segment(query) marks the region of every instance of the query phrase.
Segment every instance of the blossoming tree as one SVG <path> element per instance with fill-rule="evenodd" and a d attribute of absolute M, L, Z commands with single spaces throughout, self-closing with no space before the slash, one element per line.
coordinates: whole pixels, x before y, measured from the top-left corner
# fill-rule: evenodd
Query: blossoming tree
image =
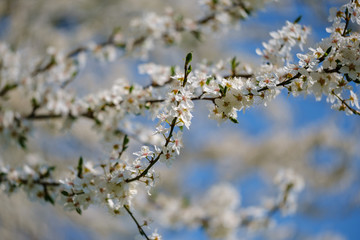
<path fill-rule="evenodd" d="M 209 118 L 216 121 L 220 126 L 225 122 L 239 123 L 238 113 L 269 105 L 284 92 L 294 97 L 312 95 L 317 101 L 326 98 L 329 107 L 357 119 L 360 114 L 360 108 L 357 94 L 360 81 L 360 39 L 357 31 L 360 20 L 360 1 L 352 0 L 342 6 L 330 9 L 328 35 L 318 43 L 310 45 L 307 41 L 311 27 L 301 25 L 301 16 L 292 22 L 287 21 L 281 29 L 270 33 L 270 39 L 255 51 L 262 59 L 262 64 L 252 65 L 235 56 L 228 56 L 228 60 L 213 58 L 194 64 L 196 55 L 191 52 L 177 57 L 179 65 L 164 65 L 148 62 L 138 66 L 139 72 L 150 79 L 149 84 L 123 78 L 114 81 L 110 87 L 84 94 L 86 83 L 78 83 L 85 70 L 98 64 L 113 64 L 118 59 L 146 59 L 156 46 L 174 48 L 185 41 L 204 42 L 208 35 L 224 32 L 223 28 L 233 28 L 272 1 L 260 0 L 203 0 L 203 13 L 198 13 L 199 18 L 182 16 L 176 9 L 165 9 L 164 13 L 143 12 L 143 17 L 133 19 L 125 31 L 115 28 L 105 41 L 86 43 L 67 51 L 50 46 L 42 56 L 33 56 L 37 50 L 18 47 L 11 42 L 0 42 L 0 130 L 2 142 L 1 153 L 4 162 L 0 169 L 0 182 L 2 191 L 11 196 L 21 189 L 32 200 L 59 206 L 82 215 L 89 208 L 97 206 L 114 217 L 126 215 L 136 225 L 138 233 L 143 239 L 161 239 L 161 227 L 154 229 L 153 224 L 165 227 L 181 226 L 203 228 L 209 237 L 216 239 L 238 239 L 239 229 L 255 230 L 268 229 L 275 221 L 272 217 L 278 212 L 288 216 L 296 211 L 298 193 L 304 188 L 304 180 L 297 172 L 301 167 L 295 164 L 292 169 L 280 169 L 274 178 L 279 193 L 258 206 L 241 207 L 239 193 L 235 187 L 223 181 L 214 185 L 200 197 L 196 199 L 162 193 L 153 189 L 172 178 L 162 167 L 164 163 L 170 170 L 179 171 L 182 167 L 176 164 L 182 154 L 184 145 L 183 134 L 198 130 L 192 127 L 192 118 L 199 101 L 207 104 Z M 76 161 L 68 162 L 71 167 L 58 172 L 58 167 L 43 160 L 41 156 L 32 154 L 37 150 L 32 142 L 37 141 L 36 132 L 49 128 L 47 124 L 58 133 L 76 128 L 83 132 L 94 130 L 101 137 L 106 154 L 96 159 L 86 152 L 77 152 Z M 353 150 L 346 149 L 357 143 L 352 140 L 340 146 L 328 139 L 336 138 L 335 133 L 324 132 L 322 140 L 319 134 L 310 135 L 300 145 L 307 141 L 312 143 L 298 152 L 306 152 L 319 141 L 343 150 L 347 154 Z M 228 147 L 240 149 L 244 146 L 246 152 L 261 152 L 264 146 L 256 147 L 245 141 L 239 143 L 242 147 L 217 142 L 210 151 L 212 156 Z M 30 160 L 14 164 L 11 148 L 15 148 L 21 155 Z M 57 19 L 56 26 L 70 29 L 69 19 Z M 291 148 L 300 144 L 287 140 L 282 149 Z M 10 16 L 14 1 L 4 1 Z M 234 172 L 241 171 L 235 162 L 230 162 Z M 76 91 L 70 86 L 83 86 Z M 279 158 L 268 153 L 269 158 Z M 153 219 L 154 223 L 149 224 L 148 218 Z M 234 156 L 241 156 L 241 151 Z"/>

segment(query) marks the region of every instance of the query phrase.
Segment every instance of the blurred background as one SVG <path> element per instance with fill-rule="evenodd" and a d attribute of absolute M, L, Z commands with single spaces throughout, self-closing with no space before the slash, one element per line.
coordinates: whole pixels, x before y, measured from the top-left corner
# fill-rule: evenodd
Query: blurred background
<path fill-rule="evenodd" d="M 267 107 L 258 106 L 238 115 L 239 124 L 227 122 L 219 126 L 215 121 L 208 119 L 208 111 L 205 103 L 196 103 L 191 131 L 184 130 L 184 148 L 180 156 L 170 168 L 158 163 L 156 170 L 160 172 L 160 180 L 153 192 L 153 199 L 160 194 L 190 199 L 196 202 L 209 188 L 220 182 L 230 183 L 238 190 L 241 197 L 241 207 L 261 205 L 266 197 L 274 197 L 278 192 L 271 181 L 279 168 L 292 168 L 305 178 L 305 189 L 300 195 L 297 213 L 291 216 L 273 215 L 276 222 L 274 226 L 255 233 L 240 229 L 241 239 L 357 239 L 360 235 L 360 175 L 360 132 L 359 117 L 332 110 L 324 98 L 317 103 L 314 96 L 290 97 L 284 92 Z M 20 50 L 29 61 L 37 62 L 50 46 L 66 52 L 88 43 L 105 41 L 115 27 L 120 27 L 125 34 L 131 34 L 130 21 L 149 10 L 162 15 L 165 8 L 171 6 L 176 12 L 197 19 L 204 15 L 201 5 L 189 0 L 184 1 L 106 0 L 101 1 L 93 0 L 0 0 L 0 40 L 6 42 L 14 49 Z M 329 8 L 342 6 L 346 0 L 281 0 L 266 4 L 265 8 L 252 14 L 249 18 L 241 22 L 238 28 L 206 35 L 201 42 L 190 36 L 186 36 L 180 45 L 163 47 L 160 43 L 144 61 L 130 55 L 121 57 L 114 62 L 105 64 L 89 57 L 87 66 L 69 87 L 80 96 L 110 87 L 116 79 L 122 77 L 146 86 L 150 80 L 137 72 L 139 64 L 150 62 L 169 65 L 181 65 L 187 52 L 192 51 L 194 65 L 206 59 L 216 62 L 221 59 L 228 60 L 235 56 L 240 62 L 255 66 L 261 64 L 261 58 L 255 54 L 255 50 L 262 47 L 262 42 L 268 41 L 270 32 L 281 28 L 287 20 L 294 21 L 298 16 L 302 16 L 301 24 L 309 26 L 311 30 L 308 47 L 328 36 L 325 29 L 330 25 L 327 20 Z M 0 211 L 0 239 L 133 239 L 137 232 L 135 225 L 128 216 L 115 218 L 102 209 L 93 207 L 84 212 L 81 217 L 72 212 L 65 212 L 61 206 L 31 202 L 21 191 L 10 197 L 0 193 L 2 205 Z M 85 119 L 76 123 L 70 130 L 62 131 L 56 122 L 48 123 L 36 123 L 36 130 L 32 132 L 27 152 L 1 138 L 0 157 L 3 162 L 16 166 L 22 163 L 24 159 L 39 158 L 56 165 L 59 174 L 69 166 L 76 166 L 80 154 L 89 160 L 98 161 L 105 159 L 116 139 L 106 143 Z M 152 219 L 151 228 L 156 229 L 167 239 L 209 239 L 203 229 L 166 226 L 156 221 L 156 211 L 143 217 Z M 149 200 L 140 194 L 137 205 L 140 211 L 136 213 L 141 219 Z M 145 117 L 134 118 L 142 126 L 153 128 L 155 124 Z M 131 140 L 130 153 L 137 150 L 141 143 Z M 14 104 L 21 105 L 21 98 L 15 98 Z"/>

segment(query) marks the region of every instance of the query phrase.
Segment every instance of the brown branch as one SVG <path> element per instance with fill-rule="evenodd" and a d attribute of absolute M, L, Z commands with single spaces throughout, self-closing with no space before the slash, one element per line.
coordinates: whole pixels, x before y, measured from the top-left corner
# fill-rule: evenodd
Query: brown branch
<path fill-rule="evenodd" d="M 300 78 L 302 75 L 299 71 L 296 75 L 282 82 L 277 84 L 276 87 L 283 86 L 283 87 L 289 84 L 294 80 Z M 341 67 L 342 66 L 338 66 L 334 69 L 323 69 L 323 72 L 326 73 L 340 73 L 339 71 Z M 261 92 L 269 89 L 268 87 L 264 87 L 258 90 L 256 91 Z"/>
<path fill-rule="evenodd" d="M 50 70 L 54 67 L 57 63 L 52 55 L 49 62 L 43 66 L 37 66 L 30 74 L 31 77 L 35 77 L 40 74 Z M 114 38 L 116 34 L 115 30 L 107 40 L 96 45 L 103 47 L 110 45 L 114 45 L 119 48 L 125 49 L 127 45 L 126 41 L 120 42 L 114 42 Z M 74 49 L 69 52 L 66 56 L 67 59 L 73 58 L 79 54 L 85 52 L 89 50 L 89 48 L 85 46 L 81 46 Z M 199 25 L 203 25 L 215 19 L 216 15 L 214 12 L 194 22 Z M 250 11 L 241 3 L 232 3 L 234 5 L 223 10 L 226 12 L 231 12 L 233 9 L 233 7 L 242 7 L 246 12 Z M 133 46 L 131 47 L 137 46 L 143 43 L 147 38 L 147 36 L 140 36 L 133 41 Z M 14 83 L 11 88 L 5 88 L 0 91 L 0 97 L 4 96 L 8 92 L 13 89 L 17 88 L 19 84 Z M 176 27 L 176 31 L 180 32 L 184 32 L 186 29 L 182 27 Z M 63 83 L 62 88 L 66 87 L 73 79 L 71 79 Z M 168 34 L 164 34 L 163 37 L 165 40 Z"/>
<path fill-rule="evenodd" d="M 34 77 L 43 72 L 45 72 L 49 70 L 54 66 L 56 65 L 56 61 L 55 61 L 52 56 L 51 59 L 45 66 L 41 67 L 41 66 L 36 68 L 30 75 L 32 76 L 30 77 Z"/>
<path fill-rule="evenodd" d="M 162 150 L 157 156 L 156 158 L 151 159 L 150 163 L 149 164 L 142 173 L 138 175 L 135 177 L 128 179 L 127 179 L 124 181 L 128 183 L 130 182 L 138 180 L 146 175 L 148 172 L 152 167 L 154 165 L 158 162 L 160 158 L 164 153 Z M 172 122 L 170 127 L 170 131 L 168 137 L 166 138 L 166 142 L 164 146 L 167 147 L 170 142 L 171 136 L 172 138 L 173 131 L 175 127 L 177 119 L 177 117 L 175 117 Z"/>
<path fill-rule="evenodd" d="M 233 74 L 229 75 L 226 75 L 222 77 L 226 79 L 237 77 L 238 78 L 242 77 L 245 78 L 250 78 L 254 76 L 254 74 Z"/>
<path fill-rule="evenodd" d="M 30 120 L 42 120 L 57 119 L 67 117 L 67 118 L 71 118 L 75 119 L 77 117 L 70 114 L 66 115 L 47 113 L 49 114 L 32 114 L 32 113 L 27 116 L 23 117 L 23 119 Z M 93 114 L 93 112 L 88 112 L 78 115 L 81 117 L 82 117 L 90 119 L 95 120 L 95 118 Z"/>
<path fill-rule="evenodd" d="M 338 98 L 342 103 L 342 104 L 348 108 L 352 113 L 356 115 L 360 115 L 360 111 L 357 110 L 351 107 L 347 102 L 332 91 L 332 94 Z"/>
<path fill-rule="evenodd" d="M 158 162 L 160 158 L 164 153 L 163 149 L 157 156 L 156 158 L 153 157 L 150 161 L 149 165 L 145 168 L 145 170 L 138 175 L 132 178 L 124 180 L 127 182 L 127 183 L 138 180 L 146 175 L 148 172 L 152 167 L 154 165 Z M 188 53 L 186 57 L 185 63 L 184 66 L 184 77 L 182 87 L 186 87 L 185 86 L 187 82 L 188 75 L 190 74 L 191 70 L 191 65 L 189 65 L 192 60 L 192 54 Z M 165 148 L 166 148 L 170 142 L 175 127 L 177 122 L 178 117 L 174 117 L 171 124 L 170 125 L 170 129 L 169 134 L 166 139 L 165 146 L 164 144 Z M 179 105 L 179 102 L 176 104 Z"/>
<path fill-rule="evenodd" d="M 38 114 L 36 115 L 31 113 L 27 116 L 23 117 L 23 119 L 30 120 L 39 120 L 56 119 L 65 117 L 74 118 L 75 120 L 76 116 L 70 115 L 66 116 L 58 114 Z M 289 84 L 294 80 L 300 78 L 302 75 L 298 72 L 296 75 L 282 82 L 277 84 L 276 87 L 280 87 L 280 86 L 284 87 Z M 205 101 L 213 101 L 217 99 L 222 97 L 201 97 L 206 93 L 203 93 L 199 95 L 199 96 L 191 98 L 192 101 L 204 100 Z M 87 110 L 87 112 L 82 113 L 78 116 L 94 120 L 96 120 L 94 116 L 94 112 L 90 110 Z M 336 68 L 332 69 L 323 69 L 324 74 L 325 73 L 340 73 L 339 71 L 341 67 L 342 66 L 337 66 Z M 145 104 L 151 104 L 160 103 L 165 101 L 165 99 L 150 99 L 145 101 Z M 253 77 L 253 74 L 239 74 L 235 76 L 238 77 L 244 77 L 248 78 Z M 269 87 L 264 87 L 262 88 L 257 90 L 257 92 L 262 92 L 269 89 Z M 112 104 L 104 104 L 103 108 L 104 107 L 107 106 L 112 108 Z M 146 89 L 153 85 L 153 84 L 145 86 L 144 85 L 144 89 Z M 231 75 L 227 75 L 223 78 L 228 78 L 232 77 Z M 165 83 L 170 83 L 172 79 L 170 79 Z M 159 85 L 154 85 L 155 88 L 156 87 L 163 87 Z M 1 93 L 0 91 L 0 95 L 1 97 Z M 122 103 L 121 101 L 120 104 Z"/>
<path fill-rule="evenodd" d="M 6 85 L 0 92 L 0 97 L 2 97 L 6 95 L 7 93 L 8 92 L 12 90 L 13 89 L 17 88 L 18 86 L 18 84 L 16 83 L 12 83 L 14 84 Z"/>
<path fill-rule="evenodd" d="M 283 86 L 283 87 L 289 84 L 295 79 L 299 78 L 301 75 L 302 74 L 298 73 L 296 75 L 280 83 L 276 84 L 276 87 Z M 260 88 L 262 89 L 257 90 L 257 92 L 261 92 L 269 89 L 269 87 L 265 86 L 267 87 Z"/>
<path fill-rule="evenodd" d="M 127 205 L 123 205 L 125 209 L 130 216 L 132 218 L 136 225 L 140 234 L 146 238 L 147 240 L 151 240 L 150 239 L 145 232 L 142 227 L 134 216 L 133 213 L 132 213 Z"/>
<path fill-rule="evenodd" d="M 350 21 L 351 15 L 351 13 L 349 13 L 347 7 L 346 9 L 346 15 L 344 19 L 345 19 L 345 25 L 342 35 L 344 38 L 347 32 L 347 29 Z"/>
<path fill-rule="evenodd" d="M 172 82 L 173 82 L 174 79 L 173 78 L 169 78 L 168 80 L 161 85 L 160 85 L 153 81 L 151 81 L 151 83 L 143 87 L 144 90 L 149 89 L 151 87 L 155 88 L 159 88 L 169 84 Z"/>
<path fill-rule="evenodd" d="M 23 184 L 28 184 L 28 183 L 41 185 L 44 187 L 55 187 L 60 186 L 60 183 L 55 181 L 47 181 L 41 178 L 36 180 L 30 181 L 27 179 L 23 179 L 19 178 L 17 182 L 16 180 L 16 183 Z M 1 173 L 0 174 L 0 183 L 5 182 L 7 182 L 11 183 L 13 181 L 11 181 L 7 178 L 7 174 Z"/>
<path fill-rule="evenodd" d="M 212 13 L 196 21 L 196 24 L 201 25 L 207 24 L 209 22 L 215 19 L 217 13 L 215 12 Z M 223 10 L 228 13 L 234 10 L 235 7 L 239 7 L 243 8 L 244 11 L 248 13 L 251 12 L 245 6 L 242 2 L 234 3 L 233 1 L 232 6 L 230 6 L 223 9 Z"/>
<path fill-rule="evenodd" d="M 98 44 L 97 45 L 101 47 L 104 47 L 108 45 L 115 45 L 120 48 L 125 48 L 126 46 L 126 42 L 120 42 L 118 43 L 114 42 L 114 38 L 116 34 L 115 30 L 109 37 L 107 40 Z M 33 77 L 52 68 L 55 64 L 56 66 L 56 61 L 50 60 L 50 62 L 43 67 L 36 68 L 32 73 L 31 76 Z M 74 49 L 69 52 L 66 56 L 66 58 L 70 58 L 74 57 L 83 52 L 89 51 L 88 47 L 82 46 L 79 47 Z M 215 12 L 196 21 L 196 24 L 201 25 L 203 25 L 214 19 L 215 19 Z M 148 36 L 140 36 L 133 41 L 133 46 L 135 46 L 139 45 L 145 41 L 147 37 Z M 185 28 L 176 28 L 177 31 L 182 32 L 186 30 Z M 236 6 L 234 7 L 239 6 L 245 9 L 245 6 L 242 5 L 238 3 L 233 5 Z M 224 10 L 228 12 L 233 9 L 233 7 L 229 7 Z"/>

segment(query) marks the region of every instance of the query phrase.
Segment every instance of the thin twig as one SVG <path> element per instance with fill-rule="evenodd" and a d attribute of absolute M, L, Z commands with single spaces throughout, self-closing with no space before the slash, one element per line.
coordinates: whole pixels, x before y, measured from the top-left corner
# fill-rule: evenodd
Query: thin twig
<path fill-rule="evenodd" d="M 135 181 L 145 176 L 152 167 L 154 165 L 158 162 L 160 158 L 164 153 L 162 150 L 157 156 L 156 158 L 151 159 L 150 163 L 149 164 L 141 174 L 140 174 L 135 177 L 128 179 L 127 179 L 124 181 L 128 183 L 131 182 Z M 164 146 L 167 147 L 170 142 L 171 136 L 172 138 L 173 131 L 175 127 L 177 119 L 177 117 L 175 117 L 172 122 L 171 125 L 169 134 L 167 138 L 166 137 L 166 142 Z"/>
<path fill-rule="evenodd" d="M 343 31 L 342 35 L 344 38 L 347 32 L 347 29 L 350 21 L 351 15 L 352 14 L 348 12 L 348 9 L 346 9 L 345 24 L 344 30 Z"/>
<path fill-rule="evenodd" d="M 342 103 L 342 104 L 348 108 L 352 113 L 356 115 L 360 115 L 360 111 L 357 110 L 353 108 L 343 99 L 333 92 L 331 93 L 338 98 Z"/>
<path fill-rule="evenodd" d="M 138 180 L 143 177 L 147 175 L 148 172 L 152 167 L 154 165 L 158 162 L 160 158 L 164 153 L 163 149 L 156 157 L 156 158 L 153 157 L 150 161 L 149 165 L 147 166 L 143 172 L 135 177 L 128 179 L 125 180 L 127 183 Z M 191 69 L 191 65 L 189 65 L 192 59 L 192 57 L 191 53 L 188 53 L 186 57 L 185 63 L 184 66 L 184 77 L 182 87 L 186 87 L 185 86 L 187 82 L 187 79 L 190 73 Z M 170 125 L 170 129 L 169 134 L 166 139 L 165 145 L 165 149 L 169 144 L 175 127 L 178 119 L 178 117 L 174 117 Z M 176 104 L 179 105 L 179 102 Z M 201 94 L 200 97 L 202 96 Z"/>
<path fill-rule="evenodd" d="M 143 236 L 148 240 L 150 240 L 150 239 L 145 232 L 142 227 L 134 216 L 132 212 L 130 210 L 127 205 L 124 205 L 124 207 L 127 212 L 133 220 L 137 226 L 139 233 Z"/>
<path fill-rule="evenodd" d="M 226 79 L 232 78 L 236 78 L 234 77 L 241 78 L 239 77 L 246 78 L 250 78 L 254 76 L 254 74 L 249 74 L 243 73 L 245 74 L 236 74 L 226 75 L 222 77 Z"/>

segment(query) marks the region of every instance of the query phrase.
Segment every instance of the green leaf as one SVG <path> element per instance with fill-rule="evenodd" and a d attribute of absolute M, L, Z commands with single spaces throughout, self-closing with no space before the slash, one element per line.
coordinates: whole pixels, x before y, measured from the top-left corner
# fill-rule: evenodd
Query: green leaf
<path fill-rule="evenodd" d="M 55 166 L 52 166 L 48 167 L 48 168 L 45 174 L 42 175 L 42 177 L 46 177 L 44 178 L 50 177 L 51 172 L 55 170 L 56 167 Z"/>
<path fill-rule="evenodd" d="M 9 91 L 17 87 L 19 85 L 15 83 L 13 84 L 6 84 L 2 90 L 1 91 L 1 95 L 4 91 L 5 92 Z"/>
<path fill-rule="evenodd" d="M 134 89 L 134 86 L 132 84 L 129 89 L 129 93 L 131 94 Z"/>
<path fill-rule="evenodd" d="M 128 135 L 125 135 L 123 141 L 122 147 L 122 151 L 124 151 L 128 148 L 127 144 L 128 146 L 129 140 Z"/>
<path fill-rule="evenodd" d="M 237 69 L 235 68 L 241 63 L 237 62 L 236 57 L 233 57 L 230 63 L 231 63 L 231 69 L 233 70 Z"/>
<path fill-rule="evenodd" d="M 232 117 L 229 117 L 230 120 L 234 123 L 238 124 L 239 123 L 238 120 Z"/>
<path fill-rule="evenodd" d="M 227 86 L 224 87 L 219 84 L 218 87 L 219 85 L 221 95 L 223 96 L 221 97 L 225 97 L 226 96 L 227 88 L 228 90 Z"/>
<path fill-rule="evenodd" d="M 332 49 L 332 46 L 330 46 L 323 55 L 324 56 L 322 56 L 318 59 L 320 64 L 322 62 L 323 62 L 327 56 L 328 56 Z"/>
<path fill-rule="evenodd" d="M 327 55 L 331 52 L 332 46 L 330 46 L 326 51 L 326 55 Z"/>
<path fill-rule="evenodd" d="M 27 147 L 26 144 L 27 139 L 24 135 L 20 135 L 18 138 L 18 142 L 21 147 L 22 147 L 25 151 Z"/>
<path fill-rule="evenodd" d="M 83 166 L 83 160 L 82 155 L 79 159 L 77 168 L 78 174 L 76 175 L 80 178 L 84 177 L 82 176 Z"/>
<path fill-rule="evenodd" d="M 182 202 L 182 206 L 185 207 L 190 206 L 191 202 L 189 197 L 185 196 L 184 198 L 183 196 Z"/>
<path fill-rule="evenodd" d="M 192 70 L 192 66 L 190 64 L 187 70 L 187 74 L 189 74 Z"/>
<path fill-rule="evenodd" d="M 295 19 L 293 23 L 295 24 L 299 22 L 300 22 L 301 18 L 302 20 L 302 15 L 299 16 Z"/>
<path fill-rule="evenodd" d="M 190 51 L 186 56 L 185 65 L 187 66 L 192 60 L 192 54 Z"/>
<path fill-rule="evenodd" d="M 39 106 L 39 105 L 36 99 L 34 98 L 32 98 L 31 101 L 32 106 L 35 107 Z"/>
<path fill-rule="evenodd" d="M 70 196 L 70 194 L 69 193 L 65 191 L 61 191 L 61 194 L 65 196 Z"/>
<path fill-rule="evenodd" d="M 220 89 L 220 92 L 221 94 L 224 89 L 224 87 L 222 85 L 218 84 L 218 85 Z"/>
<path fill-rule="evenodd" d="M 208 85 L 209 85 L 211 81 L 211 80 L 214 78 L 211 77 L 207 78 L 206 83 Z"/>
<path fill-rule="evenodd" d="M 202 37 L 201 32 L 197 31 L 193 31 L 191 32 L 198 41 L 201 41 L 202 39 Z"/>
<path fill-rule="evenodd" d="M 224 97 L 226 96 L 227 86 L 224 87 L 219 84 L 218 87 L 219 85 L 221 95 Z"/>
<path fill-rule="evenodd" d="M 75 78 L 78 74 L 78 71 L 76 71 L 74 72 L 73 73 L 71 77 L 71 78 Z"/>
<path fill-rule="evenodd" d="M 236 61 L 236 57 L 233 57 L 230 62 L 232 67 L 235 65 Z"/>
<path fill-rule="evenodd" d="M 121 28 L 122 27 L 118 26 L 114 28 L 112 34 L 112 35 L 116 35 L 117 33 L 121 32 Z"/>
<path fill-rule="evenodd" d="M 128 144 L 129 142 L 129 140 L 128 135 L 125 135 L 124 137 L 123 144 L 124 146 Z"/>
<path fill-rule="evenodd" d="M 82 210 L 78 207 L 75 209 L 78 214 L 81 215 L 82 214 Z"/>
<path fill-rule="evenodd" d="M 174 76 L 176 74 L 175 70 L 175 66 L 171 66 L 170 71 L 171 72 L 171 76 Z"/>
<path fill-rule="evenodd" d="M 345 79 L 349 82 L 353 81 L 349 76 L 348 74 L 344 74 Z"/>
<path fill-rule="evenodd" d="M 45 201 L 48 202 L 50 202 L 53 206 L 55 203 L 54 199 L 50 196 L 46 190 L 43 192 L 45 193 L 44 198 Z"/>

